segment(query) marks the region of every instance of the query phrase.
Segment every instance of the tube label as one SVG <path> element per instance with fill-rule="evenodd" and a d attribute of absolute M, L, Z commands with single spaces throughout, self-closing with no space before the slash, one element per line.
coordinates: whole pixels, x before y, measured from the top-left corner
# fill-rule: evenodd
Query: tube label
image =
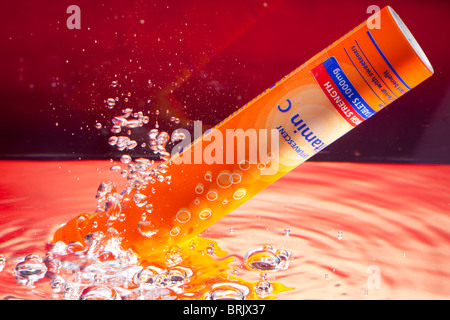
<path fill-rule="evenodd" d="M 314 76 L 314 77 L 322 90 L 338 112 L 348 123 L 354 127 L 358 125 L 365 120 L 369 118 L 376 113 L 355 89 L 355 88 L 341 68 L 335 57 L 331 57 L 311 70 Z"/>

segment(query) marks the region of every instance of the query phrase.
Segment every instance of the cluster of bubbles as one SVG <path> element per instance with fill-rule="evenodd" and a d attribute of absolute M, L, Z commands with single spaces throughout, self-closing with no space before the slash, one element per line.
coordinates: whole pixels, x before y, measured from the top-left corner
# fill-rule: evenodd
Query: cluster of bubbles
<path fill-rule="evenodd" d="M 171 155 L 166 149 L 167 142 L 168 142 L 170 138 L 168 133 L 165 131 L 161 131 L 161 132 L 157 129 L 155 128 L 150 130 L 148 134 L 149 138 L 149 146 L 150 150 L 152 150 L 154 154 L 159 155 L 159 157 L 163 160 L 167 160 L 169 159 Z"/>
<path fill-rule="evenodd" d="M 242 172 L 238 170 L 232 172 L 224 170 L 219 173 L 215 179 L 214 178 L 210 170 L 204 174 L 204 178 L 206 182 L 211 182 L 215 181 L 217 186 L 220 188 L 225 189 L 233 187 L 234 189 L 232 196 L 233 200 L 239 200 L 244 198 L 247 194 L 247 190 L 242 187 L 238 187 L 234 188 L 241 182 L 242 178 Z M 205 191 L 205 185 L 201 182 L 196 185 L 194 189 L 196 194 L 201 195 L 206 192 L 206 198 L 209 202 L 213 202 L 219 199 L 219 191 L 214 188 L 210 188 L 209 190 Z M 221 199 L 221 204 L 226 205 L 231 199 L 223 198 L 225 199 Z M 193 201 L 196 205 L 200 204 L 200 200 L 201 199 L 197 198 Z M 206 218 L 199 217 L 203 220 L 205 220 L 210 217 L 211 212 L 209 212 L 209 216 Z"/>
<path fill-rule="evenodd" d="M 29 254 L 17 260 L 14 269 L 14 275 L 17 283 L 32 288 L 43 279 L 47 279 L 46 283 L 50 286 L 52 293 L 52 298 L 59 298 L 63 300 L 146 300 L 190 298 L 199 298 L 209 300 L 245 300 L 251 292 L 264 299 L 272 294 L 273 286 L 267 279 L 267 272 L 273 272 L 287 269 L 290 253 L 284 249 L 275 250 L 270 246 L 265 246 L 248 252 L 245 258 L 245 265 L 248 269 L 260 272 L 260 280 L 251 287 L 246 283 L 235 281 L 229 281 L 225 278 L 205 283 L 204 280 L 196 280 L 195 268 L 185 266 L 181 249 L 175 245 L 165 255 L 165 264 L 154 265 L 140 262 L 136 254 L 131 250 L 123 250 L 120 245 L 120 239 L 114 236 L 114 232 L 109 231 L 104 234 L 100 232 L 87 235 L 85 240 L 87 247 L 77 243 L 66 244 L 62 242 L 56 242 L 49 248 L 44 257 L 34 254 Z M 206 249 L 200 249 L 202 255 L 214 255 L 214 245 L 210 244 Z M 6 259 L 2 254 L 0 261 L 2 270 L 6 264 Z M 196 245 L 191 245 L 190 249 L 194 251 Z"/>
<path fill-rule="evenodd" d="M 115 186 L 112 182 L 104 182 L 100 184 L 96 195 L 97 201 L 97 210 L 104 211 L 107 213 L 110 219 L 125 218 L 121 216 L 121 204 L 124 200 L 124 196 L 134 189 L 137 192 L 132 199 L 138 207 L 144 207 L 143 219 L 139 227 L 143 234 L 149 235 L 156 230 L 149 231 L 150 227 L 148 222 L 145 222 L 145 214 L 152 212 L 153 206 L 149 201 L 150 194 L 140 194 L 139 191 L 156 183 L 171 183 L 171 178 L 168 165 L 163 162 L 154 163 L 156 161 L 141 157 L 134 159 L 128 154 L 123 154 L 120 158 L 120 164 L 115 164 L 110 168 L 112 171 L 119 172 L 121 176 L 127 179 L 127 188 L 123 192 L 118 193 Z M 134 112 L 132 108 L 127 108 L 122 111 L 122 115 L 113 118 L 111 132 L 116 134 L 126 130 L 127 135 L 114 135 L 108 138 L 108 144 L 115 147 L 120 151 L 128 151 L 134 149 L 138 144 L 138 142 L 129 138 L 132 129 L 140 128 L 149 123 L 149 118 L 142 111 Z M 148 140 L 140 145 L 143 147 L 149 147 L 150 151 L 164 161 L 169 160 L 171 155 L 167 150 L 167 145 L 169 141 L 174 142 L 186 138 L 181 132 L 174 131 L 171 138 L 168 132 L 160 130 L 156 120 L 155 128 L 148 131 Z M 107 100 L 107 105 L 112 108 L 116 105 L 116 99 L 111 98 Z M 178 118 L 172 117 L 171 121 L 178 123 L 180 122 Z M 154 187 L 149 190 L 154 193 Z M 118 86 L 117 81 L 113 86 Z"/>
<path fill-rule="evenodd" d="M 84 244 L 77 242 L 66 244 L 62 242 L 53 243 L 43 258 L 35 254 L 28 254 L 17 260 L 14 269 L 16 282 L 30 288 L 43 279 L 48 279 L 55 297 L 67 300 L 122 300 L 155 299 L 200 298 L 212 300 L 244 300 L 253 291 L 262 299 L 272 294 L 273 287 L 266 277 L 265 273 L 287 269 L 290 253 L 281 249 L 275 251 L 272 247 L 268 246 L 250 251 L 245 258 L 245 266 L 249 269 L 261 272 L 261 279 L 252 288 L 242 283 L 220 279 L 205 286 L 204 279 L 198 286 L 192 285 L 196 280 L 195 268 L 184 266 L 181 249 L 175 246 L 165 253 L 163 265 L 151 265 L 140 262 L 138 257 L 131 249 L 122 250 L 120 234 L 109 223 L 106 233 L 99 231 L 88 234 L 84 240 Z M 131 201 L 144 210 L 137 228 L 143 236 L 150 237 L 159 231 L 146 217 L 154 210 L 150 198 L 155 189 L 150 186 L 156 183 L 171 183 L 169 166 L 165 163 L 143 158 L 132 159 L 131 155 L 125 154 L 120 157 L 121 165 L 114 165 L 111 170 L 119 172 L 127 181 L 126 189 L 119 193 L 114 182 L 101 182 L 96 193 L 97 211 L 104 211 L 110 222 L 126 218 L 121 210 L 125 200 Z M 138 145 L 137 141 L 130 139 L 131 130 L 142 127 L 149 122 L 149 118 L 142 112 L 135 112 L 130 108 L 125 108 L 121 115 L 113 118 L 111 131 L 114 135 L 107 140 L 109 144 L 116 147 L 119 151 L 132 150 Z M 170 136 L 168 132 L 160 130 L 156 121 L 155 127 L 148 132 L 148 148 L 162 160 L 167 160 L 171 157 L 166 144 L 183 140 L 187 136 L 180 130 L 174 130 Z M 238 173 L 223 172 L 216 178 L 219 188 L 227 188 L 240 182 L 242 176 Z M 183 223 L 190 219 L 190 211 L 180 210 L 177 215 L 177 220 Z M 200 253 L 211 257 L 215 252 L 214 245 L 210 245 Z M 245 196 L 246 190 L 241 188 L 234 193 L 233 198 L 239 199 Z M 107 107 L 113 110 L 118 99 L 110 98 L 106 100 Z M 77 222 L 81 226 L 88 221 L 88 215 L 80 215 Z M 0 254 L 0 272 L 5 268 L 6 258 Z M 211 211 L 205 211 L 200 214 L 200 219 L 208 219 L 211 215 Z M 199 185 L 196 189 L 197 194 L 203 193 L 203 186 Z M 151 192 L 140 193 L 140 189 L 151 187 Z M 212 181 L 212 173 L 206 173 L 205 180 Z M 173 116 L 170 121 L 177 124 L 181 121 Z M 97 122 L 96 127 L 101 130 L 102 125 Z M 206 199 L 213 201 L 213 193 Z M 126 135 L 116 135 L 126 130 Z M 111 86 L 116 87 L 118 83 L 114 81 Z M 133 197 L 126 198 L 134 190 Z"/>
<path fill-rule="evenodd" d="M 288 250 L 282 249 L 275 250 L 272 246 L 268 245 L 255 249 L 248 252 L 245 257 L 245 266 L 251 270 L 260 271 L 260 281 L 255 284 L 255 290 L 257 295 L 262 298 L 269 296 L 273 290 L 272 284 L 267 279 L 267 272 L 274 272 L 287 269 L 289 265 L 289 258 L 291 254 Z"/>
<path fill-rule="evenodd" d="M 113 146 L 117 146 L 116 147 L 119 151 L 130 150 L 134 149 L 137 145 L 138 144 L 135 140 L 131 140 L 129 137 L 125 136 L 111 136 L 108 140 L 109 145 Z"/>
<path fill-rule="evenodd" d="M 267 272 L 274 272 L 287 269 L 291 253 L 283 249 L 274 250 L 271 246 L 267 245 L 263 247 L 249 251 L 245 257 L 244 265 L 248 269 L 260 272 L 260 281 L 255 284 L 253 289 L 260 298 L 264 298 L 270 295 L 273 290 L 272 284 L 267 279 Z M 168 142 L 176 142 L 187 138 L 181 130 L 174 130 L 171 136 L 165 131 L 160 131 L 157 121 L 155 127 L 148 132 L 148 145 L 151 151 L 163 160 L 168 160 L 171 154 L 165 149 Z M 215 283 L 206 295 L 206 299 L 215 299 L 240 300 L 245 299 L 249 292 L 248 287 L 234 283 Z M 141 180 L 144 174 L 144 181 L 137 184 L 138 189 L 140 185 L 147 186 L 146 181 L 150 180 L 152 184 L 156 181 L 163 182 L 168 168 L 165 164 L 161 164 L 150 173 L 147 169 L 149 163 L 145 163 L 145 159 L 136 159 L 134 163 L 145 170 L 139 172 Z M 217 185 L 221 188 L 227 188 L 238 184 L 242 178 L 240 172 L 221 172 L 217 177 Z M 138 226 L 139 233 L 149 238 L 158 231 L 151 221 L 145 221 L 145 214 Z M 153 206 L 147 203 L 147 196 L 136 193 L 133 199 L 137 206 L 146 208 L 150 214 Z M 114 118 L 113 123 L 117 126 L 131 128 L 127 119 L 133 110 L 127 109 L 123 116 Z M 133 143 L 123 138 L 119 142 L 120 137 L 111 137 L 109 142 L 116 145 L 119 150 L 125 150 L 124 146 Z M 190 219 L 190 212 L 181 208 L 176 217 L 178 221 L 183 222 Z M 237 200 L 245 197 L 247 191 L 243 188 L 237 188 L 232 197 Z M 121 162 L 132 168 L 133 164 L 130 156 L 125 155 L 121 157 Z M 149 121 L 143 117 L 143 113 L 135 113 L 134 117 L 138 119 L 140 126 Z M 207 200 L 214 201 L 217 197 L 213 190 L 208 190 Z M 200 182 L 194 191 L 198 194 L 202 194 L 205 188 Z M 208 219 L 211 215 L 211 210 L 200 215 L 200 219 Z M 244 171 L 249 169 L 248 163 L 240 163 L 239 168 Z M 212 182 L 212 172 L 206 172 L 205 179 Z M 176 124 L 180 122 L 179 118 L 171 117 L 170 121 Z M 209 247 L 206 251 L 211 255 L 214 251 L 214 247 Z M 123 170 L 121 175 L 126 176 Z M 229 201 L 224 200 L 224 204 Z"/>
<path fill-rule="evenodd" d="M 171 136 L 167 131 L 160 130 L 156 119 L 153 129 L 149 130 L 145 136 L 149 139 L 142 143 L 140 147 L 147 148 L 161 160 L 157 163 L 153 160 L 141 157 L 134 159 L 128 154 L 123 154 L 120 158 L 120 164 L 114 164 L 110 169 L 115 172 L 119 172 L 121 176 L 127 179 L 127 185 L 125 190 L 119 193 L 112 182 L 102 182 L 97 191 L 97 211 L 104 211 L 109 218 L 108 223 L 118 219 L 122 221 L 127 217 L 121 212 L 124 201 L 134 201 L 135 205 L 144 209 L 137 230 L 144 236 L 149 238 L 159 231 L 152 222 L 146 220 L 148 214 L 153 211 L 153 205 L 150 200 L 151 195 L 155 192 L 155 188 L 151 186 L 156 183 L 172 183 L 168 165 L 164 162 L 170 159 L 171 155 L 168 151 L 168 144 L 183 140 L 187 137 L 182 130 L 177 129 L 173 131 Z M 113 117 L 111 131 L 114 135 L 109 137 L 108 144 L 115 147 L 118 151 L 131 151 L 138 145 L 138 141 L 129 139 L 133 129 L 140 129 L 140 134 L 149 121 L 149 117 L 144 115 L 142 111 L 135 112 L 130 108 L 122 109 L 122 115 Z M 109 109 L 114 109 L 119 98 L 110 98 L 105 101 Z M 175 124 L 179 124 L 181 119 L 171 116 L 170 121 Z M 119 85 L 116 79 L 110 86 L 115 87 Z M 133 189 L 136 193 L 131 197 L 127 197 Z M 124 131 L 127 135 L 116 135 Z M 140 191 L 149 188 L 145 193 Z M 154 114 L 159 115 L 159 109 Z M 102 125 L 97 126 L 101 129 Z"/>
<path fill-rule="evenodd" d="M 122 111 L 122 115 L 114 117 L 112 121 L 113 127 L 112 125 L 111 132 L 114 133 L 119 133 L 123 130 L 136 128 L 141 127 L 149 122 L 149 117 L 144 115 L 142 111 L 136 112 L 134 114 L 132 108 L 127 108 Z"/>
<path fill-rule="evenodd" d="M 47 254 L 46 263 L 52 266 L 52 277 L 51 286 L 54 292 L 62 294 L 64 300 L 91 300 L 95 299 L 106 300 L 115 300 L 124 299 L 128 300 L 151 299 L 175 299 L 177 295 L 184 292 L 183 286 L 189 282 L 193 273 L 191 269 L 176 265 L 173 258 L 167 268 L 163 268 L 150 265 L 146 266 L 140 265 L 136 256 L 132 251 L 121 251 L 113 240 L 113 252 L 95 247 L 96 239 L 84 254 L 90 260 L 88 264 L 83 265 L 77 264 L 73 261 L 61 259 L 65 256 L 63 244 L 59 248 L 57 253 Z M 70 277 L 64 277 L 65 267 L 70 265 L 71 273 Z"/>
<path fill-rule="evenodd" d="M 130 156 L 124 154 L 121 158 L 122 164 L 127 165 L 126 169 L 119 166 L 114 166 L 110 169 L 120 171 L 122 175 L 127 178 L 127 185 L 126 189 L 119 193 L 114 182 L 108 181 L 100 183 L 96 193 L 97 205 L 97 212 L 101 211 L 105 212 L 111 222 L 116 219 L 123 220 L 127 217 L 121 212 L 124 201 L 133 201 L 137 207 L 144 209 L 141 218 L 141 223 L 138 227 L 139 230 L 149 229 L 146 221 L 146 213 L 152 213 L 153 209 L 153 205 L 150 200 L 151 195 L 155 192 L 155 188 L 150 186 L 156 183 L 171 183 L 171 178 L 168 165 L 164 163 L 155 164 L 153 160 L 143 158 L 139 158 L 132 161 Z M 150 187 L 150 193 L 140 193 L 142 189 Z M 136 191 L 129 200 L 126 196 L 130 195 L 132 190 Z M 147 234 L 148 230 L 142 232 Z"/>
<path fill-rule="evenodd" d="M 133 300 L 142 299 L 173 299 L 184 292 L 183 286 L 189 282 L 193 274 L 191 269 L 178 265 L 181 259 L 177 254 L 177 250 L 173 249 L 166 260 L 167 268 L 163 268 L 150 265 L 145 266 L 138 263 L 138 257 L 130 250 L 122 251 L 116 238 L 110 237 L 106 243 L 101 241 L 102 235 L 98 234 L 92 234 L 87 241 L 91 244 L 86 249 L 77 242 L 67 245 L 61 242 L 56 242 L 43 258 L 35 254 L 26 255 L 15 265 L 14 272 L 17 283 L 30 287 L 33 287 L 36 282 L 44 278 L 50 279 L 50 286 L 55 295 L 65 300 L 114 300 L 129 299 Z"/>
<path fill-rule="evenodd" d="M 118 151 L 130 150 L 134 149 L 138 144 L 137 140 L 132 140 L 129 136 L 133 129 L 140 128 L 149 123 L 149 117 L 141 111 L 134 112 L 132 108 L 126 108 L 122 110 L 122 114 L 113 118 L 110 130 L 114 135 L 109 138 L 108 141 L 109 145 L 116 147 Z M 152 130 L 148 133 L 149 139 L 149 146 L 151 150 L 163 160 L 167 160 L 170 156 L 165 147 L 169 139 L 169 134 L 164 131 L 158 132 L 159 126 L 158 121 L 156 121 Z M 114 109 L 119 98 L 117 97 L 105 99 L 106 105 L 109 109 Z M 176 132 L 176 129 L 172 136 L 172 142 L 181 140 L 185 138 L 184 134 Z M 169 121 L 174 124 L 180 124 L 180 119 L 179 118 L 172 116 Z M 112 87 L 116 87 L 120 85 L 117 80 L 113 80 L 111 84 Z M 102 129 L 103 125 L 99 122 L 94 125 L 98 129 Z M 140 145 L 145 148 L 148 143 L 144 142 Z M 156 110 L 154 114 L 159 115 L 159 110 Z M 124 101 L 128 101 L 127 97 Z M 127 96 L 131 95 L 129 92 Z M 117 135 L 121 133 L 123 135 Z"/>
<path fill-rule="evenodd" d="M 133 160 L 130 155 L 125 154 L 120 157 L 121 165 L 113 165 L 110 170 L 120 173 L 122 177 L 126 178 L 128 183 L 128 193 L 132 188 L 139 190 L 157 182 L 165 182 L 170 184 L 171 180 L 167 164 L 161 163 L 156 166 L 155 161 L 140 157 Z M 142 111 L 135 112 L 130 108 L 124 108 L 120 116 L 115 116 L 112 120 L 111 132 L 115 135 L 110 136 L 108 140 L 108 144 L 115 147 L 119 151 L 130 151 L 138 146 L 138 142 L 129 137 L 133 129 L 141 128 L 145 125 L 149 123 L 149 117 L 145 115 Z M 166 161 L 170 159 L 171 155 L 168 151 L 168 143 L 174 143 L 185 139 L 186 135 L 179 129 L 173 131 L 171 136 L 168 132 L 159 129 L 158 121 L 156 121 L 153 129 L 150 129 L 147 134 L 148 140 L 140 144 L 143 148 L 148 147 L 154 156 L 159 157 L 159 160 Z M 106 100 L 107 106 L 111 109 L 116 106 L 117 98 L 110 98 Z M 172 116 L 169 121 L 176 124 L 180 124 L 180 119 Z M 119 84 L 115 79 L 110 86 L 117 87 Z M 142 203 L 146 201 L 143 194 L 138 200 Z M 120 195 L 116 194 L 112 196 L 119 201 Z M 116 135 L 125 131 L 127 135 Z M 99 197 L 104 202 L 106 197 Z M 101 124 L 97 123 L 99 128 L 103 128 Z M 155 114 L 159 115 L 159 110 L 156 110 Z"/>
<path fill-rule="evenodd" d="M 130 135 L 132 129 L 138 128 L 142 127 L 149 122 L 149 117 L 144 115 L 142 111 L 132 113 L 134 112 L 131 108 L 127 108 L 122 111 L 122 115 L 114 117 L 112 120 L 112 126 L 110 130 L 114 134 L 118 134 L 125 130 L 128 135 Z M 131 139 L 126 135 L 119 135 L 121 136 L 112 135 L 108 140 L 109 145 L 114 146 L 120 151 L 128 150 L 132 150 L 138 145 L 137 141 Z M 97 123 L 96 126 L 98 128 L 102 128 L 101 124 Z"/>

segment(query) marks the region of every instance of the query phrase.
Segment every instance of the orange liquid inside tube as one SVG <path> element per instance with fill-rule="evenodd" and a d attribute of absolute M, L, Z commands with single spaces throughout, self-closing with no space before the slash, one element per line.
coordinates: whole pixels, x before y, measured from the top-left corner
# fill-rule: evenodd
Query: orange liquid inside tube
<path fill-rule="evenodd" d="M 306 160 L 432 75 L 434 70 L 415 40 L 395 13 L 390 7 L 385 7 L 372 18 L 380 19 L 380 28 L 372 28 L 365 22 L 321 52 L 192 143 L 166 161 L 149 167 L 143 159 L 133 161 L 134 167 L 145 166 L 137 173 L 155 180 L 148 183 L 136 183 L 123 192 L 114 189 L 111 185 L 105 184 L 99 191 L 101 199 L 105 202 L 104 209 L 91 214 L 83 214 L 74 218 L 57 230 L 52 240 L 85 245 L 90 237 L 97 232 L 114 233 L 122 239 L 121 246 L 126 249 L 131 249 L 142 257 L 148 257 L 187 243 L 217 221 Z"/>

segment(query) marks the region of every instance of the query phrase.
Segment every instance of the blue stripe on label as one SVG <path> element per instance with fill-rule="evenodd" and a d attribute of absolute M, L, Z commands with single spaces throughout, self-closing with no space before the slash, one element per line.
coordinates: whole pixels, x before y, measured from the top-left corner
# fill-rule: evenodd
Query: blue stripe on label
<path fill-rule="evenodd" d="M 323 65 L 327 71 L 331 78 L 342 94 L 345 98 L 362 118 L 367 119 L 376 113 L 369 105 L 361 96 L 354 87 L 349 80 L 345 74 L 337 61 L 335 57 L 331 57 L 323 62 Z"/>
<path fill-rule="evenodd" d="M 367 31 L 367 33 L 369 37 L 378 51 L 389 67 L 392 71 L 405 87 L 409 90 L 411 90 L 411 88 L 406 84 L 395 70 L 381 50 L 380 48 L 371 34 L 370 31 Z"/>
<path fill-rule="evenodd" d="M 349 59 L 354 66 L 355 68 L 369 88 L 380 101 L 385 105 L 387 104 L 376 94 L 376 93 L 372 88 L 370 84 L 366 81 L 364 77 L 358 69 L 354 62 L 351 58 L 346 49 L 344 47 L 344 50 Z"/>
<path fill-rule="evenodd" d="M 356 43 L 360 51 L 364 56 L 366 60 L 370 65 L 375 73 L 376 73 L 379 78 L 390 92 L 397 98 L 399 97 L 389 88 L 389 87 L 385 82 L 381 76 L 379 75 L 377 71 L 373 66 L 365 54 L 358 42 L 358 41 L 355 40 Z"/>

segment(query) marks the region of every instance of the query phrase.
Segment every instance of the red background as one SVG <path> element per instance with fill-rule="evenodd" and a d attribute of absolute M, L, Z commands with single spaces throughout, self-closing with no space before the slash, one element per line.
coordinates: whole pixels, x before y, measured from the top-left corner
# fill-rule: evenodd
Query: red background
<path fill-rule="evenodd" d="M 0 125 L 0 159 L 28 158 L 35 159 L 102 158 L 116 156 L 105 140 L 111 135 L 108 129 L 94 130 L 96 120 L 105 124 L 124 106 L 123 99 L 130 92 L 128 105 L 139 111 L 150 111 L 151 124 L 155 119 L 154 112 L 160 110 L 159 121 L 162 129 L 171 129 L 170 116 L 180 117 L 182 127 L 189 127 L 190 120 L 200 120 L 211 127 L 367 18 L 366 8 L 374 3 L 380 7 L 391 5 L 403 19 L 425 51 L 435 70 L 435 75 L 370 120 L 364 123 L 318 155 L 313 160 L 336 161 L 450 163 L 449 138 L 450 89 L 448 60 L 449 36 L 448 17 L 450 1 L 425 1 L 296 1 L 292 0 L 244 1 L 110 1 L 102 3 L 95 1 L 43 1 L 25 2 L 8 0 L 2 5 L 0 34 L 2 118 Z M 68 30 L 66 8 L 74 3 L 81 8 L 81 30 Z M 104 100 L 111 96 L 120 96 L 120 107 L 115 110 L 106 109 Z M 121 84 L 121 88 L 111 88 L 110 83 L 116 79 Z"/>

